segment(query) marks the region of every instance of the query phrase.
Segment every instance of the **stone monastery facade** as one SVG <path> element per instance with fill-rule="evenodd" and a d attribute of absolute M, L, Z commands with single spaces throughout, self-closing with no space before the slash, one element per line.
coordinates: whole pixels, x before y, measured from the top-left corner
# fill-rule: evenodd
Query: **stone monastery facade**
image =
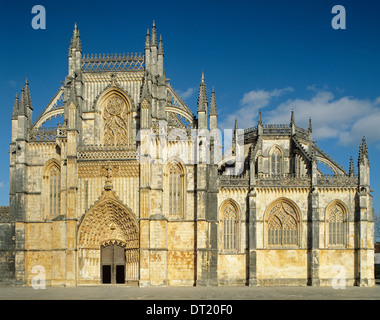
<path fill-rule="evenodd" d="M 374 286 L 373 212 L 370 191 L 370 167 L 366 142 L 360 145 L 356 171 L 351 157 L 348 173 L 312 141 L 311 120 L 308 128 L 297 127 L 293 111 L 287 124 L 262 124 L 261 113 L 256 125 L 241 131 L 235 123 L 231 147 L 222 154 L 215 90 L 207 99 L 205 76 L 201 77 L 196 115 L 186 106 L 165 76 L 163 44 L 154 25 L 146 37 L 144 52 L 139 54 L 83 54 L 79 30 L 75 27 L 68 53 L 68 73 L 64 82 L 42 113 L 33 120 L 33 106 L 28 82 L 23 86 L 20 97 L 16 96 L 12 117 L 12 137 L 10 145 L 10 206 L 0 211 L 0 280 L 2 284 L 31 285 L 39 279 L 52 286 L 100 285 L 104 283 L 146 286 L 289 285 L 332 285 L 335 281 L 344 279 L 346 285 Z M 334 173 L 326 176 L 317 166 L 322 162 Z M 55 116 L 63 120 L 55 127 L 46 126 Z"/>

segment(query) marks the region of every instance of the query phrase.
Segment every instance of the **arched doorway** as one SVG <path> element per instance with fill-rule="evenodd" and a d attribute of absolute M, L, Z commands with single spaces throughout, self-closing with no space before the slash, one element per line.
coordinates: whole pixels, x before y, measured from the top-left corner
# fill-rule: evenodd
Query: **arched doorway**
<path fill-rule="evenodd" d="M 117 244 L 110 244 L 106 245 L 101 245 L 101 278 L 103 284 L 120 284 L 125 283 L 125 248 Z"/>
<path fill-rule="evenodd" d="M 94 207 L 87 212 L 79 227 L 78 234 L 78 284 L 91 284 L 108 283 L 115 284 L 122 283 L 133 284 L 138 282 L 139 278 L 139 233 L 137 224 L 131 210 L 122 205 L 116 198 L 111 191 L 107 191 Z"/>
<path fill-rule="evenodd" d="M 101 246 L 101 261 L 100 265 L 101 279 L 101 283 L 106 284 L 120 284 L 124 283 L 129 284 L 136 284 L 139 279 L 139 249 L 135 248 L 128 248 L 128 244 L 118 241 L 112 240 L 104 242 Z"/>

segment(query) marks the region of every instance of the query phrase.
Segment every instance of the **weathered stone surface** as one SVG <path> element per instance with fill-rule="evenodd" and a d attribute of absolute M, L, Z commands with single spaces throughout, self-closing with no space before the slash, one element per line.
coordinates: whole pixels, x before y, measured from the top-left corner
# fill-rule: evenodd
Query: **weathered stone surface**
<path fill-rule="evenodd" d="M 357 177 L 351 167 L 348 173 L 314 143 L 311 130 L 296 126 L 293 113 L 290 124 L 263 124 L 260 115 L 258 125 L 241 131 L 244 136 L 234 135 L 231 150 L 218 159 L 215 155 L 222 149 L 216 138 L 210 139 L 207 95 L 204 74 L 200 86 L 197 117 L 193 114 L 174 90 L 163 72 L 163 58 L 148 38 L 144 55 L 82 57 L 79 34 L 75 29 L 69 52 L 69 73 L 54 99 L 33 124 L 31 102 L 24 96 L 12 117 L 12 140 L 10 146 L 10 207 L 0 208 L 0 283 L 30 285 L 43 267 L 47 285 L 56 286 L 97 285 L 105 281 L 108 266 L 101 250 L 106 246 L 121 247 L 125 255 L 118 266 L 124 268 L 125 283 L 144 286 L 291 285 L 331 285 L 343 270 L 347 285 L 374 286 L 373 213 L 369 182 L 369 160 L 365 141 L 360 145 Z M 57 115 L 62 115 L 64 120 L 56 129 L 41 128 L 42 123 Z M 212 128 L 218 127 L 214 91 L 212 105 Z M 326 164 L 333 172 L 332 176 L 323 175 L 318 168 L 318 162 Z M 116 264 L 110 273 L 116 278 Z M 234 134 L 239 133 L 236 123 Z"/>

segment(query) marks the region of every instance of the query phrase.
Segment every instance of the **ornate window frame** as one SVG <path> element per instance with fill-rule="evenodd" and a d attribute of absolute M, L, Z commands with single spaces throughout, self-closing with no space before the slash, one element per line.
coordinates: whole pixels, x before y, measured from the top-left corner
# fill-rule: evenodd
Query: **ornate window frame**
<path fill-rule="evenodd" d="M 223 254 L 235 254 L 240 252 L 240 246 L 241 248 L 240 239 L 241 239 L 240 235 L 241 225 L 240 226 L 241 218 L 241 211 L 236 201 L 230 198 L 228 198 L 222 202 L 219 208 L 219 242 L 220 252 Z M 235 214 L 235 218 L 227 217 L 230 219 L 226 219 L 226 211 L 229 210 L 228 214 Z M 233 210 L 234 212 L 229 211 Z"/>
<path fill-rule="evenodd" d="M 266 209 L 264 217 L 264 247 L 268 249 L 283 249 L 302 248 L 301 243 L 302 227 L 299 208 L 294 202 L 287 198 L 279 198 L 272 202 Z M 290 227 L 295 224 L 295 234 L 291 233 L 292 229 Z M 275 232 L 269 232 L 271 231 L 270 227 L 277 227 L 277 229 L 271 229 Z M 288 243 L 287 239 L 294 240 Z M 274 241 L 274 239 L 269 237 L 273 237 L 279 241 Z"/>
<path fill-rule="evenodd" d="M 186 169 L 184 165 L 180 159 L 176 157 L 172 157 L 168 162 L 165 168 L 163 176 L 164 196 L 164 206 L 163 211 L 165 216 L 170 220 L 176 220 L 183 219 L 186 205 Z M 176 212 L 172 212 L 172 203 L 175 199 L 176 204 Z M 172 189 L 173 183 L 178 188 L 175 190 Z M 177 194 L 175 197 L 176 192 Z M 174 200 L 173 195 L 175 198 Z"/>
<path fill-rule="evenodd" d="M 94 119 L 94 132 L 95 144 L 105 145 L 104 139 L 105 131 L 105 113 L 108 102 L 113 98 L 119 98 L 124 105 L 125 111 L 125 119 L 122 120 L 126 123 L 126 144 L 131 144 L 134 136 L 132 121 L 133 105 L 131 99 L 126 92 L 117 87 L 113 86 L 104 91 L 97 99 L 95 105 L 94 112 L 95 110 Z M 113 143 L 111 146 L 115 146 Z"/>
<path fill-rule="evenodd" d="M 283 167 L 284 159 L 284 153 L 281 147 L 277 145 L 276 145 L 271 148 L 271 149 L 269 153 L 269 161 L 270 165 L 269 168 L 269 172 L 270 176 L 281 176 L 284 172 L 284 165 Z"/>
<path fill-rule="evenodd" d="M 57 159 L 50 159 L 45 165 L 43 170 L 42 181 L 43 207 L 44 219 L 50 220 L 60 215 L 61 213 L 61 165 Z M 53 177 L 51 173 L 55 173 Z"/>
<path fill-rule="evenodd" d="M 326 207 L 325 214 L 325 240 L 326 248 L 332 248 L 337 249 L 342 248 L 346 248 L 348 243 L 347 237 L 348 235 L 348 211 L 346 205 L 342 201 L 338 200 L 334 200 Z M 332 243 L 331 238 L 339 241 L 333 241 L 336 243 Z M 335 220 L 333 225 L 331 219 Z M 334 226 L 334 229 L 332 230 L 331 226 Z"/>

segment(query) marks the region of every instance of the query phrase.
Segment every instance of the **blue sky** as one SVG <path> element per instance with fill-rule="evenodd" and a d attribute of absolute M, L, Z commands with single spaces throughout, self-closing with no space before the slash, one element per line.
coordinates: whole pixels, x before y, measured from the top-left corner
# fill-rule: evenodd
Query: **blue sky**
<path fill-rule="evenodd" d="M 2 45 L 0 52 L 0 100 L 3 113 L 0 122 L 0 205 L 7 205 L 9 200 L 9 146 L 11 130 L 11 115 L 15 94 L 21 92 L 21 87 L 28 76 L 35 120 L 58 90 L 67 73 L 67 55 L 74 24 L 78 24 L 81 36 L 83 53 L 120 53 L 143 52 L 146 32 L 155 19 L 158 34 L 163 36 L 166 75 L 191 109 L 196 112 L 197 93 L 202 70 L 205 74 L 208 96 L 215 87 L 219 116 L 219 123 L 222 128 L 230 128 L 237 117 L 240 129 L 256 125 L 258 110 L 261 109 L 264 123 L 289 123 L 291 109 L 295 111 L 296 125 L 306 127 L 310 116 L 313 123 L 313 136 L 319 146 L 347 170 L 350 156 L 357 162 L 359 145 L 363 136 L 367 137 L 371 166 L 371 184 L 373 191 L 375 211 L 380 211 L 380 169 L 377 163 L 380 153 L 380 5 L 378 1 L 320 0 L 210 1 L 112 1 L 21 1 L 13 2 L 1 0 L 0 33 Z M 31 8 L 38 4 L 46 8 L 46 30 L 34 30 L 31 25 L 32 17 Z M 333 6 L 340 4 L 346 8 L 346 30 L 334 30 L 331 25 Z"/>

